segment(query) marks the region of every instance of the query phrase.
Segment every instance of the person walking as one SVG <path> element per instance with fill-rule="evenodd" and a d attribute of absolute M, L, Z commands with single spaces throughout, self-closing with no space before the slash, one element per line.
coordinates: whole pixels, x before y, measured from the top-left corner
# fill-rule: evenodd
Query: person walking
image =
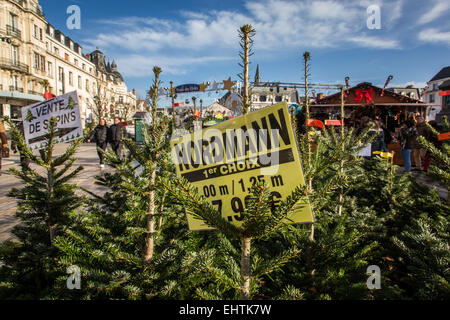
<path fill-rule="evenodd" d="M 120 160 L 122 159 L 123 137 L 126 137 L 126 129 L 120 125 L 120 121 L 118 117 L 114 118 L 114 123 L 109 129 L 109 143 L 110 143 L 113 150 L 116 154 Z"/>
<path fill-rule="evenodd" d="M 411 172 L 411 154 L 413 146 L 414 141 L 417 136 L 417 131 L 412 121 L 408 120 L 403 122 L 401 127 L 399 140 L 401 141 L 401 153 L 405 168 L 405 172 Z"/>
<path fill-rule="evenodd" d="M 2 120 L 0 118 L 0 169 L 1 171 L 2 165 L 2 157 L 3 153 L 9 153 L 8 143 L 6 134 L 6 130 Z M 1 172 L 0 171 L 0 176 L 1 176 Z"/>
<path fill-rule="evenodd" d="M 108 128 L 104 119 L 100 119 L 99 123 L 90 135 L 87 141 L 89 143 L 92 141 L 96 143 L 97 149 L 98 154 L 100 162 L 100 167 L 104 169 L 104 155 L 99 149 L 105 151 L 107 147 L 108 139 Z"/>
<path fill-rule="evenodd" d="M 419 117 L 416 117 L 417 126 L 416 124 L 417 133 L 417 137 L 414 141 L 413 150 L 413 157 L 415 165 L 417 170 L 422 170 L 422 165 L 424 161 L 427 151 L 419 142 L 417 138 L 421 136 L 425 138 L 425 139 L 429 141 L 431 132 L 430 131 L 426 124 L 425 120 L 422 116 L 418 116 Z"/>

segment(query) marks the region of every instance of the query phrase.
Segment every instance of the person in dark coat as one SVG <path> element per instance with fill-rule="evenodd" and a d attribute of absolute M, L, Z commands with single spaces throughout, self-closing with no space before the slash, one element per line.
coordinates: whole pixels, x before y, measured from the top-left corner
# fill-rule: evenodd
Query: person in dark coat
<path fill-rule="evenodd" d="M 100 160 L 100 164 L 101 168 L 104 168 L 104 157 L 103 153 L 99 150 L 98 149 L 105 151 L 107 147 L 108 139 L 108 128 L 104 119 L 100 119 L 99 125 L 93 130 L 89 137 L 87 141 L 89 143 L 92 141 L 96 143 L 98 154 Z"/>
<path fill-rule="evenodd" d="M 406 173 L 407 172 L 411 172 L 411 153 L 414 145 L 414 141 L 416 140 L 418 134 L 413 122 L 410 120 L 408 120 L 404 122 L 403 121 L 400 133 L 401 149 L 402 158 L 404 163 Z"/>
<path fill-rule="evenodd" d="M 112 148 L 120 160 L 121 158 L 122 160 L 122 152 L 123 144 L 122 139 L 127 135 L 125 127 L 120 126 L 120 121 L 118 117 L 114 118 L 114 125 L 112 125 L 109 129 L 109 142 Z"/>

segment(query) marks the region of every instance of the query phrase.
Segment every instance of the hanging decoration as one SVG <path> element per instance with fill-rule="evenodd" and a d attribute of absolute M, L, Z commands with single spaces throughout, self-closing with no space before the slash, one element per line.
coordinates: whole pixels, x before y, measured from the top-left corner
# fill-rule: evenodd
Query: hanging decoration
<path fill-rule="evenodd" d="M 219 90 L 219 82 L 218 84 L 215 80 L 212 84 L 211 89 L 212 91 L 216 91 Z"/>
<path fill-rule="evenodd" d="M 346 92 L 344 92 L 344 97 L 347 98 L 349 94 L 349 90 L 350 88 L 349 83 L 350 77 L 347 77 L 345 78 Z"/>
<path fill-rule="evenodd" d="M 224 87 L 222 88 L 225 90 L 227 90 L 231 92 L 233 86 L 235 82 L 234 83 L 231 79 L 231 77 L 229 77 L 228 80 L 224 80 L 223 83 Z"/>
<path fill-rule="evenodd" d="M 392 81 L 393 77 L 394 76 L 390 75 L 389 76 L 387 79 L 381 94 L 381 96 L 385 96 L 384 95 L 385 90 L 391 81 Z"/>
<path fill-rule="evenodd" d="M 372 102 L 373 98 L 374 89 L 372 88 L 365 90 L 360 89 L 362 88 L 357 88 L 355 92 L 355 102 L 359 103 L 362 102 L 363 99 L 365 99 L 366 103 L 368 103 Z"/>
<path fill-rule="evenodd" d="M 208 86 L 208 84 L 205 84 L 203 81 L 202 85 L 201 83 L 199 88 L 201 92 L 205 92 Z"/>

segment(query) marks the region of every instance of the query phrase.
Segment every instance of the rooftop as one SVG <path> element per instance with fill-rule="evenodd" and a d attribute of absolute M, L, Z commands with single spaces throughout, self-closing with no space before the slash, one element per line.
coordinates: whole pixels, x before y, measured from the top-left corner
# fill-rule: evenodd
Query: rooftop
<path fill-rule="evenodd" d="M 430 82 L 439 80 L 447 78 L 450 78 L 450 66 L 446 66 L 448 67 L 445 67 L 437 74 L 430 80 Z"/>

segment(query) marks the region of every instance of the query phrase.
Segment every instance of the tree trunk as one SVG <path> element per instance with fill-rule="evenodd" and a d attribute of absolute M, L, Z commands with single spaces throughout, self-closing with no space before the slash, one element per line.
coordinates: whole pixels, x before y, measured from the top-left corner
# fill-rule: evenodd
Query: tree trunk
<path fill-rule="evenodd" d="M 249 101 L 249 80 L 248 82 L 249 74 L 249 34 L 245 34 L 244 49 L 244 59 L 245 57 L 244 66 L 244 77 L 243 100 L 244 108 L 243 113 L 244 115 L 248 113 Z"/>
<path fill-rule="evenodd" d="M 344 87 L 342 87 L 341 90 L 341 122 L 342 120 L 341 129 L 341 134 L 340 141 L 341 139 L 342 150 L 341 150 L 344 154 L 344 144 L 343 144 L 345 132 L 344 124 L 345 118 L 345 108 L 344 91 Z M 340 217 L 342 214 L 344 197 L 343 192 L 344 194 L 344 189 L 342 185 L 340 189 L 339 200 L 339 206 L 338 211 Z M 345 166 L 344 160 L 341 160 L 339 165 L 341 177 L 344 173 L 344 164 Z"/>
<path fill-rule="evenodd" d="M 150 182 L 150 187 L 151 189 L 149 193 L 149 208 L 147 216 L 147 227 L 146 246 L 144 258 L 144 263 L 149 264 L 153 258 L 154 248 L 154 241 L 155 221 L 154 217 L 155 213 L 155 189 L 156 171 L 153 171 Z"/>
<path fill-rule="evenodd" d="M 241 288 L 241 295 L 240 300 L 250 300 L 250 280 L 251 274 L 250 270 L 251 242 L 252 238 L 242 238 L 241 259 L 241 279 L 242 283 Z"/>
<path fill-rule="evenodd" d="M 55 236 L 57 225 L 52 225 L 54 226 L 49 226 L 50 239 L 50 243 L 53 244 L 53 243 Z"/>

